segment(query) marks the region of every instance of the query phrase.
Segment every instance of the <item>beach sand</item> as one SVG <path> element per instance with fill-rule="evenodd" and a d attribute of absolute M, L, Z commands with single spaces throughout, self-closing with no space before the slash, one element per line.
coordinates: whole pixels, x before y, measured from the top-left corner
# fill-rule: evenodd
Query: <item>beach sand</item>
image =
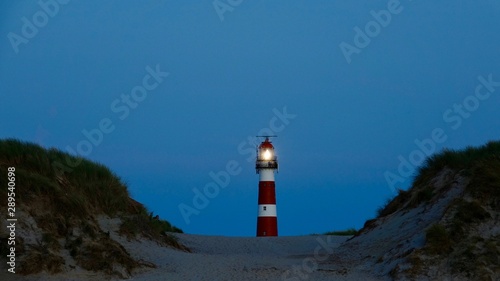
<path fill-rule="evenodd" d="M 316 235 L 281 237 L 237 237 L 209 236 L 185 234 L 174 234 L 180 242 L 191 249 L 191 253 L 181 251 L 167 247 L 160 246 L 155 242 L 147 239 L 129 240 L 115 233 L 121 220 L 104 217 L 99 220 L 101 227 L 104 231 L 109 231 L 112 238 L 122 244 L 131 255 L 137 260 L 155 264 L 156 268 L 143 267 L 134 271 L 128 280 L 146 281 L 167 280 L 205 280 L 209 281 L 220 280 L 295 280 L 381 280 L 370 276 L 370 269 L 360 266 L 352 267 L 348 264 L 333 262 L 344 258 L 336 257 L 336 248 L 350 237 Z M 0 278 L 4 280 L 54 281 L 71 280 L 120 280 L 116 277 L 106 277 L 99 273 L 89 272 L 78 268 L 71 271 L 51 276 L 46 273 L 42 273 L 30 276 L 23 276 L 1 273 Z"/>

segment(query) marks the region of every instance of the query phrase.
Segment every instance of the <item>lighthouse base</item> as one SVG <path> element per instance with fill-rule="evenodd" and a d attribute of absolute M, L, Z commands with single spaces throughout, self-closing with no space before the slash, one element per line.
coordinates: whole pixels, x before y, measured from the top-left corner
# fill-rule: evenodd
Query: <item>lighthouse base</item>
<path fill-rule="evenodd" d="M 272 236 L 278 236 L 277 219 L 277 217 L 258 217 L 257 224 L 257 237 Z"/>

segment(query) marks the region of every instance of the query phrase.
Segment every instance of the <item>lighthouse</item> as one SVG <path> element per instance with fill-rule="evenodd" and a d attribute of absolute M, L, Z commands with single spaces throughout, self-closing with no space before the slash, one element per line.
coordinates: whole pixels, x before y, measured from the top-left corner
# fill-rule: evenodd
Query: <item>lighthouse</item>
<path fill-rule="evenodd" d="M 258 212 L 257 227 L 257 237 L 264 236 L 278 236 L 277 222 L 276 199 L 274 174 L 278 167 L 277 158 L 275 154 L 274 148 L 269 139 L 270 136 L 264 136 L 265 140 L 260 144 L 257 150 L 256 167 L 256 172 L 259 176 Z"/>

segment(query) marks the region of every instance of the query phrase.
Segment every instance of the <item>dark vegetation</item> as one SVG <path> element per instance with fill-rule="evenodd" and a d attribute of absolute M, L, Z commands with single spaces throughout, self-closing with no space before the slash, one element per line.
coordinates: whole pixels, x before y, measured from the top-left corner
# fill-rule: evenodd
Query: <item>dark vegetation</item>
<path fill-rule="evenodd" d="M 133 259 L 123 247 L 111 238 L 109 234 L 102 231 L 97 221 L 97 216 L 102 215 L 121 218 L 123 223 L 119 232 L 130 238 L 135 238 L 139 235 L 153 240 L 163 245 L 167 245 L 184 250 L 188 250 L 178 243 L 174 237 L 166 232 L 183 232 L 168 222 L 155 217 L 141 204 L 130 198 L 127 188 L 117 176 L 103 165 L 53 149 L 45 149 L 37 145 L 16 140 L 0 140 L 0 176 L 0 186 L 7 186 L 7 167 L 15 167 L 16 183 L 15 195 L 16 201 L 16 214 L 25 213 L 33 218 L 40 233 L 36 243 L 28 245 L 22 241 L 22 237 L 17 237 L 16 250 L 23 254 L 20 261 L 20 273 L 25 274 L 37 273 L 44 270 L 53 273 L 63 271 L 64 261 L 59 252 L 64 248 L 69 251 L 76 264 L 87 270 L 100 271 L 110 274 L 123 275 L 116 271 L 116 266 L 121 267 L 128 273 L 141 264 Z M 7 202 L 7 188 L 1 188 L 0 193 L 0 202 Z M 67 166 L 63 173 L 60 168 L 62 163 Z M 0 240 L 6 239 L 6 233 L 2 232 Z M 32 231 L 36 231 L 33 225 L 27 225 Z M 7 249 L 1 248 L 2 256 Z M 69 167 L 67 163 L 75 163 Z M 2 248 L 8 243 L 2 243 Z"/>
<path fill-rule="evenodd" d="M 357 234 L 358 231 L 354 228 L 349 228 L 349 229 L 338 231 L 333 231 L 324 233 L 324 235 L 329 235 L 346 236 L 351 236 Z"/>
<path fill-rule="evenodd" d="M 124 218 L 123 222 L 120 227 L 119 233 L 131 239 L 136 238 L 139 236 L 145 237 L 159 242 L 165 245 L 170 245 L 176 248 L 186 251 L 190 251 L 189 249 L 179 243 L 175 237 L 165 233 L 168 232 L 172 232 L 183 233 L 181 229 L 171 225 L 168 221 L 158 219 L 153 217 L 152 211 L 149 215 L 145 213 L 137 214 Z"/>
<path fill-rule="evenodd" d="M 426 234 L 426 249 L 429 254 L 446 254 L 450 252 L 452 244 L 449 233 L 443 225 L 439 224 L 435 224 L 427 229 Z"/>

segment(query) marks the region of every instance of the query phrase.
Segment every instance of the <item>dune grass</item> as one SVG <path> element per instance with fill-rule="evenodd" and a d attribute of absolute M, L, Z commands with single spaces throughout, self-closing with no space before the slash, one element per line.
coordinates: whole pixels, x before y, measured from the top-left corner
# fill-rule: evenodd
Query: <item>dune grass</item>
<path fill-rule="evenodd" d="M 148 211 L 142 204 L 134 204 L 126 186 L 113 172 L 103 165 L 53 149 L 45 149 L 38 145 L 13 139 L 0 140 L 0 173 L 7 174 L 7 167 L 12 166 L 16 168 L 16 199 L 20 204 L 27 203 L 37 203 L 43 199 L 43 203 L 49 205 L 54 214 L 67 214 L 80 218 L 98 214 L 115 215 L 119 213 L 128 215 L 141 214 L 147 217 Z M 73 167 L 71 172 L 61 174 L 53 167 L 54 163 L 69 163 L 80 163 Z M 163 221 L 168 231 L 181 232 L 178 228 L 172 226 L 167 222 Z M 0 184 L 7 186 L 6 177 L 0 177 Z M 6 196 L 7 189 L 0 189 L 1 196 Z M 150 220 L 153 225 L 157 222 Z"/>
<path fill-rule="evenodd" d="M 349 229 L 337 231 L 332 231 L 324 233 L 324 235 L 329 235 L 346 236 L 351 236 L 357 234 L 358 231 L 354 228 L 349 228 Z"/>
<path fill-rule="evenodd" d="M 441 170 L 446 167 L 453 170 L 458 171 L 463 171 L 467 174 L 472 174 L 477 166 L 486 161 L 500 157 L 500 141 L 492 141 L 480 147 L 468 147 L 463 150 L 454 150 L 446 149 L 439 153 L 433 155 L 427 158 L 423 165 L 418 168 L 417 175 L 414 180 L 413 186 L 427 183 L 431 179 Z"/>
<path fill-rule="evenodd" d="M 409 209 L 429 201 L 434 195 L 434 189 L 429 183 L 445 168 L 452 170 L 470 178 L 472 183 L 467 186 L 467 191 L 475 197 L 481 199 L 492 198 L 500 198 L 500 172 L 500 141 L 492 141 L 480 147 L 468 147 L 463 150 L 454 150 L 446 149 L 427 158 L 424 162 L 417 170 L 417 174 L 409 190 L 399 190 L 397 195 L 393 198 L 388 200 L 384 205 L 377 209 L 377 218 L 383 217 L 391 214 L 400 209 L 405 205 Z M 495 204 L 500 208 L 500 202 L 497 200 Z"/>
<path fill-rule="evenodd" d="M 71 212 L 72 215 L 83 217 L 90 214 L 103 213 L 114 216 L 117 212 L 125 212 L 129 202 L 129 194 L 127 188 L 116 175 L 103 165 L 63 153 L 54 149 L 47 150 L 37 145 L 17 140 L 0 140 L 0 172 L 5 174 L 8 166 L 16 167 L 17 192 L 16 199 L 21 202 L 28 203 L 41 197 L 47 200 L 57 213 Z M 80 162 L 71 172 L 60 174 L 53 167 L 53 163 L 66 163 L 67 159 L 75 163 Z M 2 194 L 6 196 L 6 190 L 2 188 Z M 0 177 L 0 181 L 5 181 L 6 177 Z"/>

